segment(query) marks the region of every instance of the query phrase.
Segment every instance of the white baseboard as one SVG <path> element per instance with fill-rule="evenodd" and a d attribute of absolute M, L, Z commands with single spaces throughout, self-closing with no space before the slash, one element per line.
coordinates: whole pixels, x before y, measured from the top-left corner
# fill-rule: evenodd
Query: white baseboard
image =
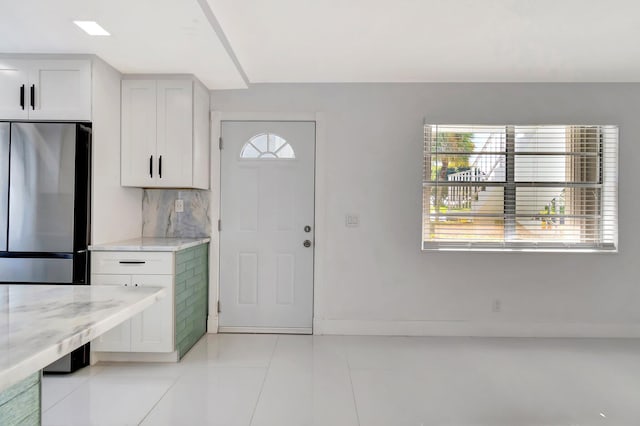
<path fill-rule="evenodd" d="M 313 333 L 311 328 L 276 328 L 254 327 L 219 327 L 219 333 L 240 333 L 263 334 L 305 334 L 309 335 Z"/>
<path fill-rule="evenodd" d="M 93 365 L 98 362 L 178 362 L 178 352 L 174 351 L 169 353 L 146 353 L 124 352 L 97 352 L 91 351 L 91 364 Z"/>
<path fill-rule="evenodd" d="M 314 334 L 321 335 L 378 335 L 401 336 L 458 336 L 481 337 L 532 337 L 595 338 L 640 338 L 640 324 L 601 324 L 579 323 L 537 323 L 501 322 L 445 321 L 392 321 L 340 320 L 314 320 Z"/>
<path fill-rule="evenodd" d="M 218 317 L 216 316 L 208 316 L 207 321 L 207 333 L 210 334 L 217 334 L 218 332 Z"/>

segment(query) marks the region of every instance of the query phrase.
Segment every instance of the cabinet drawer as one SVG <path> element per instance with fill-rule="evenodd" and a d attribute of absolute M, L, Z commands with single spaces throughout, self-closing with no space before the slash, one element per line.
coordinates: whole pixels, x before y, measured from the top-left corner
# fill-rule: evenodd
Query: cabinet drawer
<path fill-rule="evenodd" d="M 174 254 L 171 252 L 92 252 L 91 268 L 92 274 L 161 274 L 174 275 Z"/>

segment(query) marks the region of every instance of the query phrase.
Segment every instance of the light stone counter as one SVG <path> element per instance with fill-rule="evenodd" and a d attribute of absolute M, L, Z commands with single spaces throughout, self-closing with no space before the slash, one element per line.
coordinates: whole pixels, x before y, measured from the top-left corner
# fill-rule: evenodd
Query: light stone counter
<path fill-rule="evenodd" d="M 133 239 L 110 243 L 93 245 L 89 246 L 89 250 L 94 251 L 151 251 L 156 252 L 160 251 L 175 252 L 202 244 L 209 242 L 211 238 L 168 238 L 146 237 L 142 237 Z"/>
<path fill-rule="evenodd" d="M 135 315 L 165 296 L 165 290 L 151 287 L 89 286 L 58 285 L 0 285 L 0 391 L 17 383 L 80 346 L 90 341 L 124 321 Z"/>

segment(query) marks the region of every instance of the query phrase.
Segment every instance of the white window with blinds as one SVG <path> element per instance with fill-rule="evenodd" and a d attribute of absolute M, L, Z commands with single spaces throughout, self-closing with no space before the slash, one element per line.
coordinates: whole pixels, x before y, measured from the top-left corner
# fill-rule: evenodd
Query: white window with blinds
<path fill-rule="evenodd" d="M 506 250 L 541 251 L 617 251 L 618 234 L 617 217 L 618 127 L 606 125 L 424 125 L 423 223 L 423 250 Z"/>

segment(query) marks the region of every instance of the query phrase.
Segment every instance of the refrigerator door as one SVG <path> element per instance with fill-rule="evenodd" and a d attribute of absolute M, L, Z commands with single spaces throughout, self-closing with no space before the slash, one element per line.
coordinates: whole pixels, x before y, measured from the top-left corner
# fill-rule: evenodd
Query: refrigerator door
<path fill-rule="evenodd" d="M 7 251 L 7 234 L 8 212 L 8 195 L 9 173 L 9 134 L 10 124 L 5 122 L 0 122 L 0 251 Z"/>
<path fill-rule="evenodd" d="M 73 260 L 61 258 L 22 258 L 0 257 L 0 282 L 17 283 L 47 283 L 66 284 L 71 283 L 73 272 Z"/>
<path fill-rule="evenodd" d="M 9 193 L 9 225 L 8 250 L 15 252 L 40 252 L 71 253 L 73 249 L 75 169 L 75 145 L 76 125 L 63 123 L 12 123 L 10 159 L 11 163 Z"/>

